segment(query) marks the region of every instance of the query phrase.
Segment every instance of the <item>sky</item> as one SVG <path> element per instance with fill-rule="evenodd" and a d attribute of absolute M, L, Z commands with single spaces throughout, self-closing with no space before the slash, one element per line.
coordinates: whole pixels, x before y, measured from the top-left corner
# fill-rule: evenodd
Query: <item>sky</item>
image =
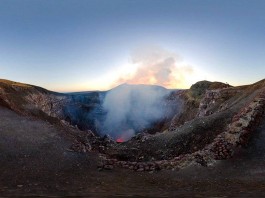
<path fill-rule="evenodd" d="M 249 84 L 265 78 L 265 0 L 260 0 L 0 0 L 0 78 L 37 85 L 55 91 L 67 92 L 72 91 L 107 90 L 122 83 L 139 84 L 153 84 L 160 85 L 170 88 L 188 88 L 197 81 L 201 80 L 220 81 L 235 85 Z"/>

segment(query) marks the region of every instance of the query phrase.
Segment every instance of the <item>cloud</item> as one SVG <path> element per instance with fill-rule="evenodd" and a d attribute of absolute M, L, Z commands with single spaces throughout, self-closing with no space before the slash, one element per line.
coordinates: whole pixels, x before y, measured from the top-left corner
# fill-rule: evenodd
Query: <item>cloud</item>
<path fill-rule="evenodd" d="M 124 75 L 120 76 L 114 85 L 125 83 L 134 84 L 145 84 L 160 85 L 169 88 L 185 87 L 188 83 L 188 76 L 193 74 L 194 72 L 193 68 L 189 65 L 185 64 L 180 56 L 174 53 L 161 48 L 157 46 L 149 46 L 135 49 L 131 54 L 131 63 L 136 67 L 134 72 Z"/>

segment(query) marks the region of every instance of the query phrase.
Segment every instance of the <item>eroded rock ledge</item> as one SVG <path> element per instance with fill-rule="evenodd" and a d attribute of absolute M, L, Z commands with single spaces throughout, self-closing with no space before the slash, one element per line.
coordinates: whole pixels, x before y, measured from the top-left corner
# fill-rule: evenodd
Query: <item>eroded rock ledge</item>
<path fill-rule="evenodd" d="M 202 149 L 192 153 L 188 154 L 180 155 L 169 160 L 159 160 L 147 162 L 127 161 L 123 161 L 115 159 L 109 159 L 103 154 L 101 164 L 99 164 L 99 169 L 107 169 L 109 170 L 115 167 L 119 167 L 128 169 L 136 171 L 153 171 L 157 170 L 166 169 L 177 170 L 188 166 L 192 164 L 199 164 L 203 166 L 211 166 L 219 160 L 227 159 L 232 157 L 236 149 L 247 144 L 252 133 L 259 124 L 264 116 L 265 102 L 265 89 L 263 89 L 254 99 L 242 108 L 240 110 L 235 116 L 233 116 L 232 121 L 228 126 L 226 130 L 219 134 L 212 142 Z"/>

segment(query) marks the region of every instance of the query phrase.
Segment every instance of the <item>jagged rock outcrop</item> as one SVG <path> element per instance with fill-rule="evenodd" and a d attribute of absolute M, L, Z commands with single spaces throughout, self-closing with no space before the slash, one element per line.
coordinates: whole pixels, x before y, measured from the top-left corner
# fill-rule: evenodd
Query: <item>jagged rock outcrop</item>
<path fill-rule="evenodd" d="M 243 146 L 247 144 L 251 134 L 258 125 L 261 120 L 264 116 L 265 112 L 265 90 L 263 90 L 248 104 L 240 110 L 240 112 L 233 117 L 232 122 L 228 125 L 227 130 L 221 133 L 214 139 L 212 143 L 208 145 L 203 149 L 195 152 L 191 154 L 180 155 L 172 159 L 166 160 L 162 160 L 146 162 L 136 161 L 120 161 L 116 159 L 107 159 L 106 157 L 102 160 L 102 164 L 98 168 L 109 169 L 113 169 L 115 166 L 140 172 L 143 171 L 152 171 L 164 169 L 177 170 L 193 164 L 197 163 L 203 166 L 208 166 L 214 164 L 216 160 L 221 160 L 233 157 L 234 152 L 238 146 Z M 144 136 L 140 137 L 142 142 Z"/>
<path fill-rule="evenodd" d="M 218 160 L 223 160 L 233 157 L 236 150 L 242 146 L 246 146 L 251 135 L 264 117 L 265 111 L 265 91 L 264 87 L 261 83 L 245 87 L 235 88 L 228 88 L 211 91 L 206 91 L 204 99 L 209 99 L 210 106 L 216 105 L 217 111 L 207 117 L 203 116 L 185 124 L 191 127 L 190 133 L 189 132 L 186 137 L 181 128 L 179 130 L 153 136 L 142 136 L 138 138 L 132 139 L 132 142 L 128 142 L 129 146 L 135 145 L 133 150 L 126 146 L 126 144 L 119 146 L 121 150 L 117 149 L 116 154 L 109 152 L 110 158 L 117 157 L 113 159 L 105 159 L 107 167 L 111 164 L 111 167 L 120 167 L 138 171 L 150 171 L 164 169 L 172 169 L 176 170 L 194 164 L 199 164 L 203 166 L 209 166 L 214 164 Z M 196 121 L 203 119 L 202 124 L 206 124 L 205 121 L 213 120 L 214 116 L 218 122 L 213 124 L 212 133 L 207 132 L 196 135 L 202 126 L 200 125 L 194 125 Z M 209 138 L 209 135 L 213 137 L 207 144 L 202 138 Z M 147 157 L 141 150 L 145 150 L 148 154 L 149 158 L 145 158 Z M 223 108 L 223 104 L 227 104 L 227 108 Z M 119 158 L 119 152 L 124 157 Z M 132 160 L 132 155 L 134 155 L 136 160 Z M 178 138 L 182 138 L 179 145 Z M 226 123 L 222 129 L 221 124 Z M 175 142 L 175 147 L 170 146 Z M 167 158 L 161 160 L 161 156 Z M 185 150 L 186 146 L 188 148 L 187 153 Z M 210 99 L 217 101 L 215 102 L 210 101 Z M 222 119 L 219 115 L 223 115 Z M 190 134 L 192 138 L 188 138 Z M 225 122 L 224 118 L 228 119 Z M 220 130 L 218 132 L 218 126 Z M 146 144 L 148 148 L 144 146 Z M 102 167 L 104 168 L 104 162 Z"/>
<path fill-rule="evenodd" d="M 5 102 L 6 106 L 13 110 L 22 114 L 31 115 L 36 115 L 45 113 L 49 116 L 59 118 L 63 118 L 63 108 L 66 104 L 70 102 L 69 96 L 63 94 L 52 92 L 42 88 L 30 85 L 4 80 L 0 80 L 0 96 L 1 100 Z"/>
<path fill-rule="evenodd" d="M 204 96 L 200 103 L 198 112 L 197 116 L 201 117 L 203 116 L 207 116 L 216 112 L 223 111 L 229 108 L 227 100 L 228 100 L 238 93 L 242 92 L 243 91 L 231 88 L 222 88 L 224 89 L 206 90 L 206 91 Z"/>
<path fill-rule="evenodd" d="M 208 166 L 215 163 L 216 160 L 226 159 L 232 157 L 237 148 L 241 146 L 246 146 L 251 135 L 255 128 L 264 116 L 265 100 L 265 80 L 249 86 L 231 87 L 225 84 L 201 82 L 196 85 L 190 90 L 186 90 L 171 92 L 164 102 L 164 105 L 169 107 L 180 97 L 183 101 L 183 110 L 170 121 L 170 116 L 166 115 L 164 121 L 154 129 L 164 129 L 153 135 L 147 133 L 143 133 L 133 137 L 130 141 L 122 143 L 117 143 L 108 136 L 100 137 L 96 135 L 91 131 L 87 131 L 76 138 L 69 150 L 72 151 L 85 153 L 94 150 L 102 153 L 103 158 L 102 163 L 98 168 L 111 169 L 116 166 L 137 171 L 151 171 L 163 169 L 179 169 L 192 164 L 200 164 L 204 166 Z M 84 98 L 84 95 L 61 94 L 53 92 L 34 86 L 2 80 L 0 83 L 0 104 L 24 115 L 36 116 L 41 119 L 47 120 L 51 117 L 61 120 L 61 124 L 67 127 L 74 127 L 69 124 L 76 125 L 72 118 L 67 122 L 63 120 L 68 118 L 66 113 L 68 106 L 74 115 L 76 108 L 81 114 L 78 121 L 82 121 L 82 111 L 91 112 L 91 108 L 95 114 L 102 114 L 99 101 L 100 95 L 97 93 L 88 93 Z"/>
<path fill-rule="evenodd" d="M 46 93 L 42 93 L 38 91 L 37 91 L 33 93 L 29 93 L 26 97 L 28 103 L 33 104 L 38 108 L 40 109 L 48 115 L 54 117 L 61 118 L 59 119 L 64 119 L 64 114 L 63 110 L 65 106 L 71 102 L 71 98 L 65 95 L 59 94 Z"/>
<path fill-rule="evenodd" d="M 209 115 L 218 110 L 214 108 L 220 109 L 218 108 L 225 109 L 227 106 L 227 104 L 220 104 L 236 94 L 237 90 L 233 92 L 233 89 L 229 89 L 230 85 L 218 82 L 200 81 L 191 86 L 190 90 L 183 90 L 179 92 L 179 97 L 184 101 L 182 107 L 182 111 L 180 114 L 176 114 L 171 121 L 168 131 L 173 131 L 186 122 L 194 119 L 195 117 Z"/>
<path fill-rule="evenodd" d="M 4 105 L 21 114 L 39 117 L 43 119 L 49 119 L 49 117 L 55 118 L 59 120 L 64 120 L 77 127 L 82 130 L 91 130 L 98 134 L 105 134 L 105 130 L 102 126 L 107 113 L 103 106 L 103 102 L 106 94 L 106 92 L 93 92 L 71 93 L 66 94 L 53 92 L 39 87 L 5 80 L 0 80 L 0 102 Z M 159 116 L 160 120 L 153 120 L 151 126 L 150 124 L 146 125 L 145 121 L 141 123 L 139 119 L 137 121 L 133 116 L 127 115 L 126 121 L 133 122 L 132 126 L 134 126 L 133 130 L 137 133 L 142 132 L 155 133 L 168 128 L 168 123 L 172 118 L 174 114 L 179 114 L 179 110 L 181 109 L 181 101 L 179 100 L 178 91 L 170 91 L 158 86 L 133 86 L 134 89 L 140 93 L 145 93 L 144 89 L 153 90 L 159 89 L 164 91 L 168 96 L 158 103 L 163 109 L 163 115 Z M 131 88 L 132 85 L 126 85 L 126 88 Z M 116 91 L 117 87 L 111 91 Z"/>

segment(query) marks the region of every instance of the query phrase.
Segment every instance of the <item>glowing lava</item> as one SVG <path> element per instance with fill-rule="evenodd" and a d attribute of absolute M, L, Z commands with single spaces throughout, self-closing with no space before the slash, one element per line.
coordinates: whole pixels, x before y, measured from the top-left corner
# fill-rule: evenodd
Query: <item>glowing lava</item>
<path fill-rule="evenodd" d="M 116 141 L 117 143 L 121 143 L 125 141 L 121 138 L 118 138 Z"/>

